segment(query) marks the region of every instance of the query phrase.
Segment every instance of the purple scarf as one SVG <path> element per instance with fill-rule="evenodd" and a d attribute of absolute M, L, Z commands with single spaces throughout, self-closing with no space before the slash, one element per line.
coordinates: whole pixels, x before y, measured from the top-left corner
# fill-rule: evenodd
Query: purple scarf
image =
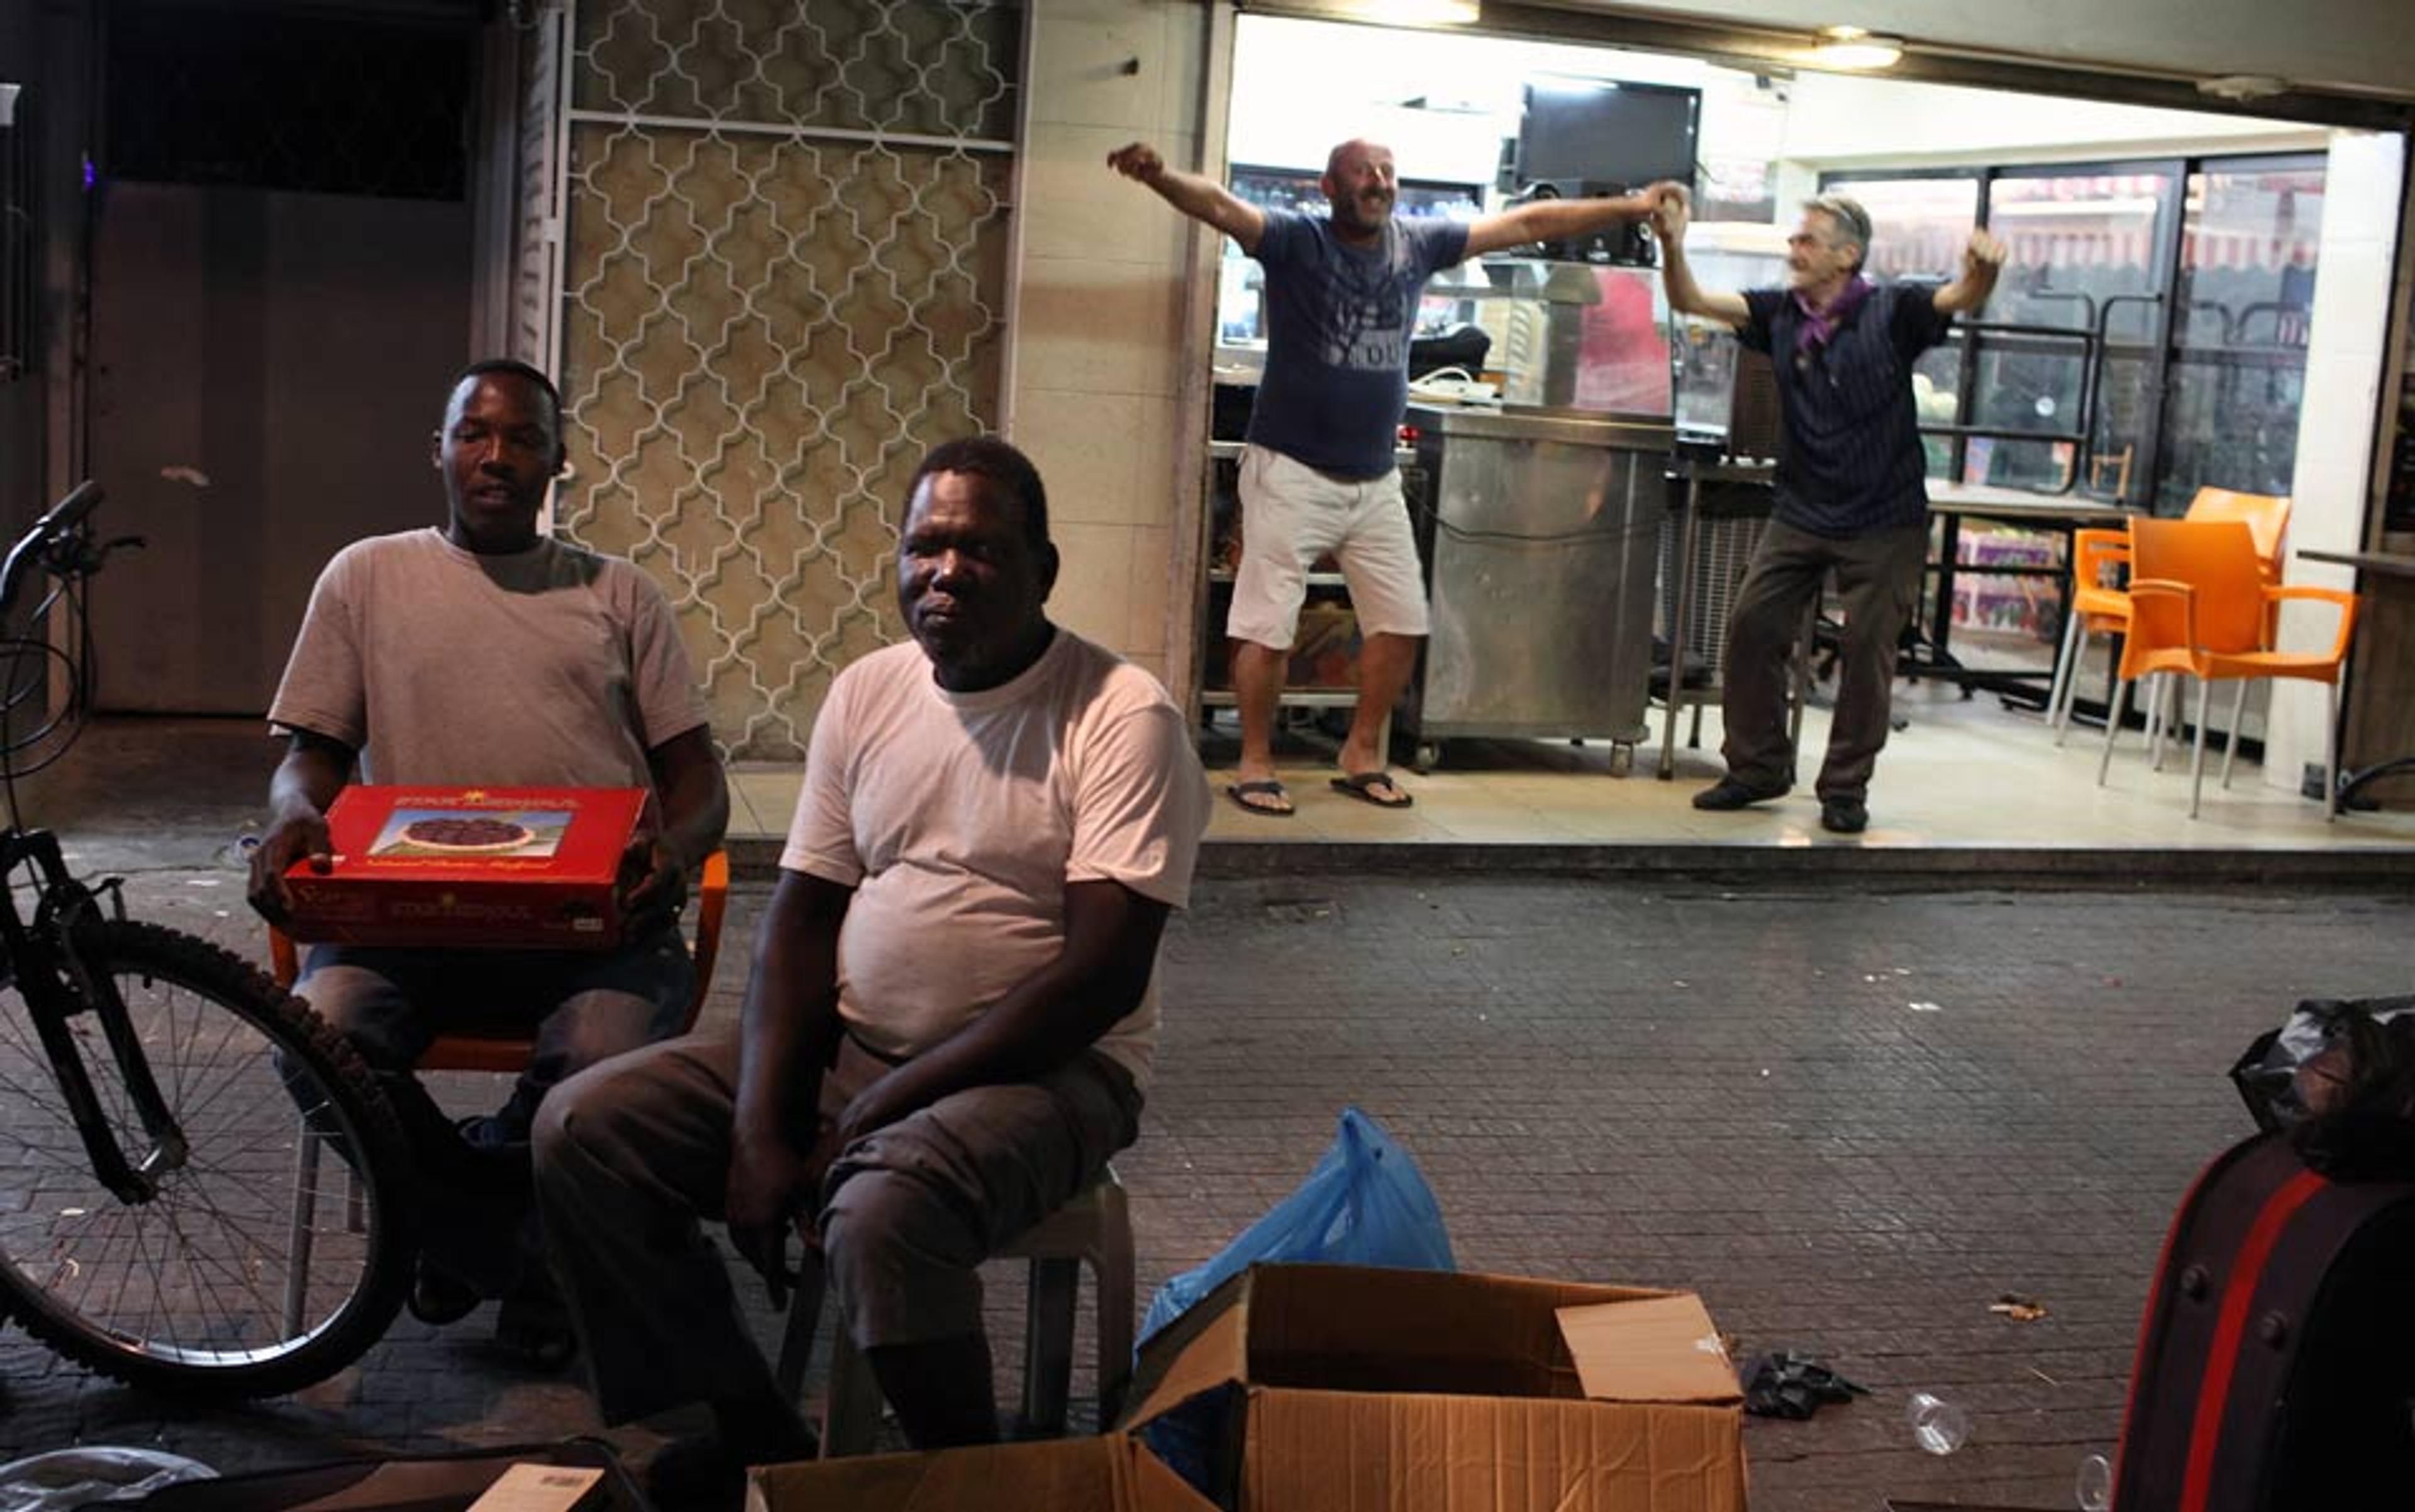
<path fill-rule="evenodd" d="M 1795 349 L 1798 356 L 1828 345 L 1844 321 L 1870 293 L 1873 286 L 1864 277 L 1855 276 L 1824 309 L 1814 307 L 1802 292 L 1797 291 L 1792 296 L 1802 317 L 1797 328 Z"/>

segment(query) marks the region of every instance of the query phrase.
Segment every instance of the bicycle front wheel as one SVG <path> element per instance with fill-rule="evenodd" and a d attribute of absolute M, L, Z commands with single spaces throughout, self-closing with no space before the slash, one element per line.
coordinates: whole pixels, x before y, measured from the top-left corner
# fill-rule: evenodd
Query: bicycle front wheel
<path fill-rule="evenodd" d="M 125 1203 L 99 1182 L 18 982 L 0 989 L 0 1303 L 37 1337 L 82 1365 L 136 1386 L 221 1396 L 268 1396 L 322 1380 L 360 1356 L 391 1324 L 407 1285 L 413 1242 L 403 1198 L 408 1162 L 398 1123 L 364 1065 L 341 1036 L 243 960 L 207 941 L 151 924 L 112 921 L 90 930 L 81 953 L 91 978 L 113 981 L 164 1102 L 183 1133 L 182 1151 L 156 1160 L 154 1194 Z M 131 1161 L 153 1148 L 96 1010 L 86 1005 L 68 1022 L 112 1130 Z"/>

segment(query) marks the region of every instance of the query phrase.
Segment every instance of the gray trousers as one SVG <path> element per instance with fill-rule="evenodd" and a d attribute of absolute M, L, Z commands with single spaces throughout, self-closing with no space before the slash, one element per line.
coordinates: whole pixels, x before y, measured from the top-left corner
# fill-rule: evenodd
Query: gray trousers
<path fill-rule="evenodd" d="M 1752 787 L 1776 790 L 1792 786 L 1795 754 L 1788 736 L 1787 684 L 1792 653 L 1807 611 L 1829 572 L 1834 571 L 1845 618 L 1838 665 L 1839 677 L 1827 749 L 1815 788 L 1821 800 L 1862 800 L 1887 736 L 1899 635 L 1920 598 L 1929 533 L 1926 523 L 1842 540 L 1822 537 L 1771 520 L 1762 533 L 1732 613 L 1723 681 L 1724 757 L 1730 776 Z"/>
<path fill-rule="evenodd" d="M 537 1190 L 552 1264 L 587 1355 L 602 1417 L 614 1425 L 690 1402 L 774 1390 L 771 1370 L 740 1319 L 727 1265 L 699 1224 L 723 1213 L 732 1142 L 740 1047 L 732 1030 L 669 1040 L 581 1073 L 556 1088 L 539 1112 L 534 1138 Z M 848 1146 L 826 1177 L 818 1221 L 830 1281 L 861 1349 L 961 1337 L 982 1330 L 980 1262 L 1087 1188 L 1137 1132 L 1141 1098 L 1127 1072 L 1104 1055 L 1089 1051 L 1041 1080 L 959 1091 Z M 823 1084 L 821 1112 L 828 1119 L 890 1068 L 847 1039 Z"/>
<path fill-rule="evenodd" d="M 589 1066 L 675 1033 L 693 996 L 694 970 L 685 942 L 668 926 L 613 951 L 452 951 L 321 945 L 311 948 L 295 991 L 348 1038 L 371 1068 L 387 1078 L 404 1079 L 436 1037 L 462 1024 L 518 1024 L 532 1030 L 533 1053 L 487 1132 L 491 1142 L 514 1146 L 528 1141 L 534 1112 L 562 1080 Z M 485 1295 L 503 1295 L 539 1266 L 542 1239 L 524 1196 L 472 1193 L 448 1188 L 440 1179 L 424 1187 L 420 1221 L 426 1261 Z M 449 1130 L 418 1126 L 406 1110 L 406 1130 L 419 1144 L 453 1145 Z M 397 1088 L 394 1097 L 416 1097 L 432 1119 L 438 1111 L 414 1090 Z M 441 1171 L 446 1151 L 422 1152 Z"/>
<path fill-rule="evenodd" d="M 373 1070 L 407 1072 L 436 1037 L 461 1023 L 521 1023 L 533 1030 L 533 1053 L 499 1116 L 506 1140 L 525 1140 L 534 1110 L 553 1085 L 592 1064 L 670 1035 L 678 1028 L 693 994 L 693 965 L 680 933 L 667 927 L 613 951 L 461 951 L 319 945 L 310 949 L 296 990 L 322 1017 L 345 1033 Z"/>

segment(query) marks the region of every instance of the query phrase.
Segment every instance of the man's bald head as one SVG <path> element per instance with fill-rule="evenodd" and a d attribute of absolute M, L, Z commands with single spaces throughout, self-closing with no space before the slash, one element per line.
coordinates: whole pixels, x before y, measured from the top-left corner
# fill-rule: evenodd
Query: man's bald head
<path fill-rule="evenodd" d="M 1376 234 L 1390 217 L 1397 195 L 1397 177 L 1392 151 L 1382 143 L 1358 137 L 1333 146 L 1320 185 L 1331 208 L 1334 229 L 1347 239 L 1361 239 Z"/>

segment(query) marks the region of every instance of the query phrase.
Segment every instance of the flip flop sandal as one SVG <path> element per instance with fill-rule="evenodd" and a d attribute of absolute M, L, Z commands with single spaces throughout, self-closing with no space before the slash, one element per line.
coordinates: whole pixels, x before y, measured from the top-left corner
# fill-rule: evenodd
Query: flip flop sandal
<path fill-rule="evenodd" d="M 1380 808 L 1403 809 L 1413 805 L 1414 798 L 1395 783 L 1388 771 L 1374 771 L 1332 778 L 1329 784 L 1335 790 Z M 1388 798 L 1379 796 L 1374 790 L 1377 786 L 1388 787 L 1394 796 Z"/>
<path fill-rule="evenodd" d="M 1295 807 L 1283 784 L 1276 780 L 1253 780 L 1228 785 L 1226 792 L 1236 805 L 1245 812 L 1267 817 L 1289 817 L 1295 813 Z M 1270 796 L 1280 801 L 1280 806 L 1251 801 L 1251 798 Z"/>

